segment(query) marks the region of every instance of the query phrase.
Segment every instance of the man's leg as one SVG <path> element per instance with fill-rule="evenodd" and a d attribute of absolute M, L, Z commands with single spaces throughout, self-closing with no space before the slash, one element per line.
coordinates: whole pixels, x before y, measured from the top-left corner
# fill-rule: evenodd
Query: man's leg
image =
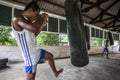
<path fill-rule="evenodd" d="M 109 58 L 108 54 L 109 54 L 107 51 L 106 58 L 110 59 Z"/>
<path fill-rule="evenodd" d="M 105 51 L 105 47 L 102 54 L 102 58 L 103 56 Z"/>
<path fill-rule="evenodd" d="M 26 80 L 35 80 L 35 77 L 36 73 L 31 73 L 33 74 L 27 74 L 26 76 Z"/>
<path fill-rule="evenodd" d="M 102 56 L 103 58 L 104 53 L 103 51 Z"/>
<path fill-rule="evenodd" d="M 107 51 L 106 57 L 109 58 L 109 52 L 107 47 L 106 51 Z"/>
<path fill-rule="evenodd" d="M 51 53 L 47 52 L 46 53 L 44 57 L 44 59 L 47 59 L 50 66 L 55 76 L 55 77 L 59 77 L 57 76 L 64 70 L 62 69 L 58 70 L 56 69 L 54 61 L 53 56 Z"/>

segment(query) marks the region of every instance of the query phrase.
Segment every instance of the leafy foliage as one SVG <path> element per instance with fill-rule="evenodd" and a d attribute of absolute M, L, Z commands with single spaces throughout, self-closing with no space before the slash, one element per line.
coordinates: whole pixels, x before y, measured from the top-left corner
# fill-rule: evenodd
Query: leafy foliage
<path fill-rule="evenodd" d="M 4 27 L 0 27 L 0 45 L 17 45 L 17 44 L 14 38 L 12 38 L 11 32 L 11 28 Z"/>
<path fill-rule="evenodd" d="M 42 32 L 37 38 L 38 44 L 40 45 L 53 46 L 58 46 L 60 41 L 59 34 L 48 33 Z"/>
<path fill-rule="evenodd" d="M 39 36 L 38 34 L 37 40 L 39 45 L 42 46 L 59 46 L 60 42 L 64 40 L 59 36 L 59 34 L 45 32 L 41 32 Z M 11 32 L 12 31 L 11 28 L 3 27 L 0 26 L 0 45 L 17 45 L 17 43 L 15 39 L 15 38 L 12 37 Z"/>

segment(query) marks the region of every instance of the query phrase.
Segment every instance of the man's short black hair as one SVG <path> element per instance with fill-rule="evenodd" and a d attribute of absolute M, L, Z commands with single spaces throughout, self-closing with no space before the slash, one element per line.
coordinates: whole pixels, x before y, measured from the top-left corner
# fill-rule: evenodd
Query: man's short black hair
<path fill-rule="evenodd" d="M 38 3 L 33 1 L 31 2 L 25 7 L 24 11 L 25 11 L 31 8 L 34 10 L 32 11 L 37 11 L 39 9 L 40 12 L 40 7 L 36 4 Z"/>

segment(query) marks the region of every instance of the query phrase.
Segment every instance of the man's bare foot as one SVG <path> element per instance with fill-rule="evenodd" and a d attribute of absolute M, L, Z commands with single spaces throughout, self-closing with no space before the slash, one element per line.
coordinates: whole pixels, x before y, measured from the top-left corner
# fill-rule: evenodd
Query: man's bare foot
<path fill-rule="evenodd" d="M 58 77 L 61 72 L 62 74 L 63 70 L 64 69 L 61 69 L 55 73 L 55 77 Z"/>

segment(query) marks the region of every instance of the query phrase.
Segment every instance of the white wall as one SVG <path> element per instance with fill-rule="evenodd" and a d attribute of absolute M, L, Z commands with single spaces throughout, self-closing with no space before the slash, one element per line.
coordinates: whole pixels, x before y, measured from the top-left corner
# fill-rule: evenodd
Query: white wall
<path fill-rule="evenodd" d="M 20 61 L 23 60 L 21 54 L 20 49 L 16 46 L 0 46 L 0 58 L 8 58 L 10 60 L 16 60 Z M 70 57 L 70 50 L 69 46 L 41 46 L 41 48 L 46 50 L 50 52 L 54 55 L 54 58 L 59 58 Z M 96 46 L 92 47 L 91 48 L 88 52 L 88 54 L 99 54 L 103 52 L 103 48 L 105 47 L 101 47 Z M 115 52 L 120 53 L 119 49 L 117 48 L 115 47 L 117 46 L 110 46 L 109 49 L 110 52 L 114 51 L 112 52 L 117 53 Z"/>
<path fill-rule="evenodd" d="M 18 47 L 16 46 L 0 46 L 0 58 L 8 58 L 10 60 L 17 60 L 19 61 L 23 60 L 21 54 L 21 53 Z M 69 46 L 42 46 L 40 47 L 50 52 L 54 55 L 54 58 L 59 58 L 70 57 L 70 51 Z M 103 48 L 105 47 L 100 47 L 94 46 L 96 47 L 91 47 L 91 48 L 88 52 L 88 54 L 99 54 L 103 52 Z M 110 53 L 112 51 L 112 47 L 109 47 Z"/>
<path fill-rule="evenodd" d="M 16 46 L 0 46 L 0 58 L 8 58 L 10 60 L 16 60 L 20 61 L 23 60 L 21 54 L 20 49 Z M 69 57 L 69 52 L 70 54 L 69 49 L 69 47 L 67 46 L 41 46 L 41 48 L 46 50 L 50 52 L 54 55 L 54 58 L 58 58 Z"/>

